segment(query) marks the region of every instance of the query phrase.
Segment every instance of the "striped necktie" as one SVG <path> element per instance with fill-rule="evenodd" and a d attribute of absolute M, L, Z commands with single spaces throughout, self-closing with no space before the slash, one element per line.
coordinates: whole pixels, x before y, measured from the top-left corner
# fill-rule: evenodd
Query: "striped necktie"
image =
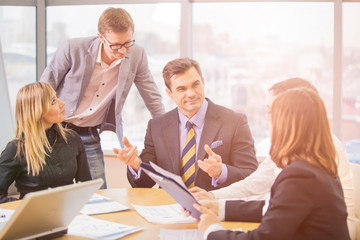
<path fill-rule="evenodd" d="M 186 127 L 188 130 L 188 134 L 183 148 L 182 155 L 181 175 L 182 179 L 187 187 L 189 188 L 194 187 L 195 183 L 195 160 L 196 150 L 195 133 L 193 128 L 193 124 L 190 120 L 186 123 Z"/>

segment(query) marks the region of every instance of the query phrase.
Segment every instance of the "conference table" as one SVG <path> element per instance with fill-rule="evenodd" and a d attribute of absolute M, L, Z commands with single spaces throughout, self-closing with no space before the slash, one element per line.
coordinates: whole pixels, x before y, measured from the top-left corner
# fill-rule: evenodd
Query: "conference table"
<path fill-rule="evenodd" d="M 130 208 L 129 210 L 119 212 L 96 215 L 91 215 L 96 218 L 133 226 L 138 226 L 144 229 L 143 230 L 133 233 L 120 239 L 129 240 L 141 240 L 145 239 L 150 240 L 155 239 L 159 239 L 160 228 L 173 229 L 197 229 L 197 223 L 167 224 L 153 224 L 147 221 L 134 210 L 131 204 L 147 206 L 153 206 L 177 203 L 163 189 L 153 188 L 119 188 L 115 189 L 98 190 L 97 193 L 110 198 Z M 240 228 L 244 231 L 255 229 L 260 223 L 240 222 L 222 222 L 221 224 L 228 229 L 236 229 Z M 0 205 L 0 208 L 15 209 L 20 201 L 16 201 L 3 204 Z M 55 239 L 63 240 L 74 239 L 86 239 L 86 238 L 69 235 L 68 234 Z"/>

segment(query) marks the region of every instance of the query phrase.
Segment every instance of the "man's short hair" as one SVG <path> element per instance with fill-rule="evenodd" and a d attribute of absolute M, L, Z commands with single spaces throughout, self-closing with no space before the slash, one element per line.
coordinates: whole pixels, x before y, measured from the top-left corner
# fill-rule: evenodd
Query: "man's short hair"
<path fill-rule="evenodd" d="M 317 93 L 318 93 L 317 89 L 314 87 L 312 83 L 304 79 L 300 78 L 291 78 L 274 84 L 269 90 L 270 94 L 274 95 L 275 96 L 289 89 L 298 88 L 302 88 L 302 87 L 311 89 Z"/>
<path fill-rule="evenodd" d="M 202 73 L 198 62 L 192 59 L 188 58 L 178 58 L 167 63 L 164 68 L 162 72 L 165 84 L 168 89 L 171 90 L 171 77 L 177 74 L 182 74 L 184 73 L 191 68 L 194 67 L 202 78 Z"/>
<path fill-rule="evenodd" d="M 129 13 L 125 10 L 121 8 L 114 8 L 110 7 L 112 8 L 107 8 L 102 14 L 99 19 L 98 26 L 98 32 L 103 35 L 107 32 L 112 31 L 116 33 L 124 33 L 128 31 L 128 30 L 132 30 L 133 33 L 134 31 L 134 24 L 132 19 Z"/>

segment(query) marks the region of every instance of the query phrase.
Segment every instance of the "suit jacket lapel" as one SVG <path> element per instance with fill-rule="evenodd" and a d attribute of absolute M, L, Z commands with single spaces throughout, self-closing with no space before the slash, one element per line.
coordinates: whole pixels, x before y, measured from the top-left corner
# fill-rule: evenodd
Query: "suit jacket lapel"
<path fill-rule="evenodd" d="M 166 122 L 163 123 L 164 125 L 162 133 L 163 135 L 163 139 L 165 139 L 167 154 L 169 159 L 169 163 L 171 163 L 174 173 L 178 174 L 180 173 L 181 163 L 180 157 L 180 153 L 179 126 L 179 120 L 178 111 L 176 107 L 175 109 L 168 113 L 170 114 L 170 115 Z"/>
<path fill-rule="evenodd" d="M 206 113 L 204 126 L 203 129 L 202 134 L 198 148 L 197 160 L 203 160 L 206 156 L 207 154 L 204 149 L 204 145 L 208 143 L 209 147 L 214 140 L 221 126 L 221 122 L 217 120 L 219 117 L 216 111 L 216 105 L 208 99 L 207 98 L 208 104 L 208 108 Z M 196 172 L 198 169 L 198 167 L 196 163 Z"/>
<path fill-rule="evenodd" d="M 118 98 L 119 97 L 121 96 L 124 89 L 125 84 L 128 77 L 130 66 L 130 62 L 128 58 L 129 57 L 125 57 L 125 58 L 121 60 L 119 71 L 118 82 L 116 94 Z"/>

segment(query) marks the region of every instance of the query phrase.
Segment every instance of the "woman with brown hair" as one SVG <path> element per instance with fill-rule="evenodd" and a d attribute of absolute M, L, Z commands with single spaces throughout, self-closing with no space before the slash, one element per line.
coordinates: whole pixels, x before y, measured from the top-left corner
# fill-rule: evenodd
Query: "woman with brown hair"
<path fill-rule="evenodd" d="M 49 83 L 37 82 L 25 86 L 19 90 L 16 101 L 16 130 L 14 139 L 8 143 L 5 149 L 1 154 L 0 159 L 0 203 L 9 201 L 18 200 L 7 196 L 9 186 L 15 181 L 15 185 L 20 193 L 20 200 L 26 193 L 69 184 L 75 181 L 85 181 L 91 179 L 90 173 L 83 144 L 77 133 L 63 128 L 61 123 L 65 118 L 64 102 L 58 99 L 55 92 Z"/>
<path fill-rule="evenodd" d="M 271 189 L 271 199 L 267 207 L 264 201 L 226 201 L 225 206 L 213 201 L 200 201 L 201 206 L 195 205 L 202 213 L 199 227 L 207 239 L 320 239 L 336 239 L 343 240 L 350 239 L 346 222 L 347 214 L 342 188 L 337 174 L 336 152 L 333 142 L 324 104 L 318 94 L 307 88 L 299 88 L 285 91 L 276 97 L 270 108 L 270 121 L 271 143 L 270 154 L 273 161 L 283 170 L 276 179 Z M 225 216 L 225 220 L 236 221 L 249 221 L 262 222 L 257 229 L 247 232 L 225 230 L 219 223 L 219 218 L 215 215 Z M 267 212 L 262 216 L 263 211 Z"/>

